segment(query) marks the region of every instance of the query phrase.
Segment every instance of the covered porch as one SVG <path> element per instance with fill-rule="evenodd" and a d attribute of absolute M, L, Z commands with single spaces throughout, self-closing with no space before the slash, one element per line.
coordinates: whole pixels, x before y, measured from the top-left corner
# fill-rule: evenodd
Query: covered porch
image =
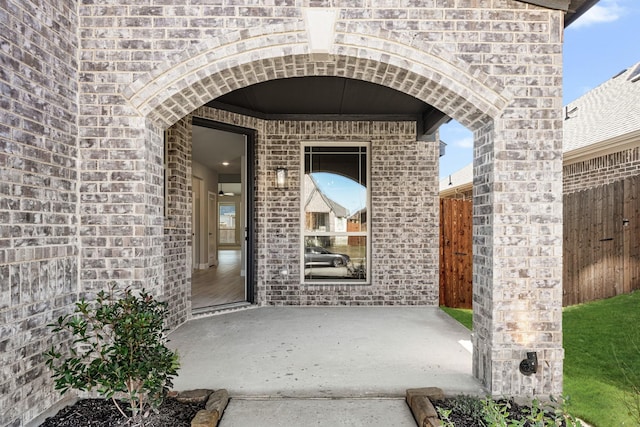
<path fill-rule="evenodd" d="M 169 335 L 169 345 L 179 350 L 181 367 L 173 388 L 180 390 L 203 388 L 226 388 L 232 398 L 298 398 L 403 397 L 407 388 L 432 386 L 442 388 L 446 394 L 486 394 L 485 390 L 472 374 L 472 357 L 469 331 L 436 307 L 262 307 L 198 318 L 185 323 Z"/>

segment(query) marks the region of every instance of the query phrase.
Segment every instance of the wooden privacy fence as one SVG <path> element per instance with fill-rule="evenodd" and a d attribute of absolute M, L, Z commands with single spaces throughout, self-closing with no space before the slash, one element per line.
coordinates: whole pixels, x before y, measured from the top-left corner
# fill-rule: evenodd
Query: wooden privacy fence
<path fill-rule="evenodd" d="M 638 194 L 640 187 L 640 177 L 633 177 L 607 185 L 564 195 L 563 305 L 571 305 L 606 298 L 640 289 L 640 201 Z"/>
<path fill-rule="evenodd" d="M 640 289 L 640 177 L 633 177 L 610 184 L 564 195 L 563 241 L 563 305 L 567 306 L 606 298 Z M 440 305 L 457 308 L 472 308 L 472 202 L 468 200 L 440 199 Z"/>
<path fill-rule="evenodd" d="M 472 266 L 472 204 L 471 200 L 445 199 L 440 199 L 440 305 L 456 308 L 472 308 Z"/>

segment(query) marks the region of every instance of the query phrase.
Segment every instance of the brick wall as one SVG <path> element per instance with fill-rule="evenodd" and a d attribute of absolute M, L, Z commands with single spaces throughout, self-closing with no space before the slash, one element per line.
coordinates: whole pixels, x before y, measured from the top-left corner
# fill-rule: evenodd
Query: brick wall
<path fill-rule="evenodd" d="M 475 314 L 477 327 L 475 359 L 480 378 L 493 392 L 505 394 L 559 393 L 561 389 L 560 262 L 561 216 L 561 133 L 562 13 L 515 1 L 464 0 L 411 2 L 349 0 L 330 2 L 339 12 L 329 56 L 310 56 L 303 6 L 328 7 L 328 2 L 251 1 L 236 3 L 163 1 L 153 6 L 118 0 L 82 2 L 6 0 L 0 7 L 3 28 L 0 79 L 2 113 L 0 157 L 1 274 L 12 279 L 0 289 L 0 345 L 5 346 L 2 391 L 0 405 L 11 409 L 0 424 L 19 424 L 46 406 L 52 397 L 37 349 L 48 338 L 41 326 L 54 311 L 68 309 L 76 290 L 89 296 L 115 278 L 122 285 L 143 286 L 172 300 L 172 325 L 185 318 L 188 305 L 187 278 L 176 265 L 189 252 L 169 251 L 172 242 L 181 241 L 177 227 L 186 217 L 176 204 L 176 222 L 164 225 L 162 196 L 163 130 L 223 93 L 268 79 L 322 74 L 357 78 L 397 89 L 435 106 L 476 132 L 476 187 L 474 199 L 481 224 L 474 238 L 477 254 L 475 301 L 487 309 Z M 437 253 L 425 248 L 437 187 L 434 179 L 433 190 L 417 199 L 407 187 L 395 196 L 408 207 L 400 213 L 407 224 L 401 231 L 393 231 L 382 214 L 374 252 L 382 266 L 371 275 L 377 290 L 363 298 L 373 300 L 389 294 L 406 303 L 436 301 L 429 291 L 433 278 L 428 263 L 437 261 Z M 345 133 L 346 138 L 371 138 L 374 142 L 374 173 L 388 174 L 390 187 L 373 184 L 374 207 L 389 215 L 395 207 L 385 205 L 392 184 L 424 172 L 411 163 L 423 158 L 431 166 L 431 148 L 409 140 L 408 128 Z M 287 147 L 284 158 L 291 171 L 298 170 L 290 139 L 280 131 L 262 129 L 257 153 L 257 210 L 280 209 L 281 216 L 258 216 L 256 227 L 263 239 L 274 231 L 267 219 L 288 218 L 286 234 L 297 230 L 299 196 L 293 188 L 280 197 L 259 190 L 271 185 L 274 164 L 282 162 L 281 144 Z M 265 247 L 259 249 L 258 260 L 264 259 L 259 299 L 303 304 L 356 303 L 349 296 L 353 289 L 306 289 L 293 282 L 275 284 Z M 543 370 L 533 378 L 518 377 L 517 365 L 525 350 L 538 348 Z M 319 127 L 313 136 L 304 129 L 290 128 L 296 138 L 336 137 L 334 129 Z M 394 235 L 417 229 L 411 223 L 422 221 L 426 236 L 409 238 L 401 247 Z M 394 252 L 428 266 L 421 273 L 394 263 Z M 293 254 L 290 243 L 281 239 L 274 242 L 276 249 Z M 180 279 L 174 286 L 166 284 L 165 273 Z M 228 114 L 226 120 L 245 122 L 252 120 Z M 523 255 L 519 251 L 523 243 L 530 249 Z M 517 323 L 512 313 L 523 315 Z"/>
<path fill-rule="evenodd" d="M 170 315 L 168 326 L 173 327 L 187 320 L 190 308 L 191 295 L 192 249 L 191 199 L 192 189 L 191 154 L 191 121 L 185 118 L 166 130 L 166 161 L 166 191 L 164 229 L 164 293 L 169 303 Z"/>
<path fill-rule="evenodd" d="M 256 282 L 256 299 L 258 304 L 286 305 L 436 305 L 438 300 L 437 264 L 438 248 L 431 243 L 437 238 L 438 217 L 437 196 L 434 189 L 437 182 L 437 144 L 429 142 L 416 142 L 414 122 L 308 122 L 266 121 L 203 107 L 194 112 L 195 116 L 258 130 L 256 153 Z M 306 140 L 347 141 L 371 141 L 371 168 L 372 180 L 371 197 L 372 261 L 371 285 L 304 285 L 300 283 L 300 170 L 301 142 Z M 277 167 L 287 167 L 289 171 L 289 189 L 273 191 L 274 173 Z M 190 221 L 190 194 L 186 194 L 184 219 Z M 190 253 L 190 242 L 184 245 L 171 242 L 172 247 L 181 246 L 186 253 Z M 190 125 L 190 116 L 170 129 Z M 284 268 L 290 272 L 286 277 L 280 276 L 278 272 Z M 173 170 L 168 180 L 173 181 Z M 180 171 L 177 181 L 182 180 Z"/>
<path fill-rule="evenodd" d="M 563 181 L 564 193 L 570 193 L 596 187 L 594 186 L 605 185 L 633 176 L 640 174 L 640 147 L 636 147 L 594 158 L 586 161 L 573 163 L 563 167 Z"/>
<path fill-rule="evenodd" d="M 275 305 L 398 305 L 438 304 L 437 262 L 438 248 L 431 243 L 437 238 L 438 212 L 436 188 L 437 180 L 437 143 L 416 142 L 414 122 L 267 122 L 264 136 L 258 138 L 266 148 L 266 158 L 257 160 L 260 167 L 259 176 L 271 177 L 277 167 L 287 167 L 290 172 L 290 185 L 287 191 L 269 191 L 273 181 L 268 179 L 260 189 L 265 192 L 265 202 L 258 206 L 258 216 L 266 218 L 259 232 L 258 294 L 262 301 Z M 301 256 L 300 251 L 300 169 L 301 141 L 371 141 L 371 212 L 370 217 L 372 270 L 370 276 L 372 285 L 305 285 L 300 283 Z M 277 274 L 283 266 L 290 272 L 285 278 Z"/>
<path fill-rule="evenodd" d="M 60 0 L 27 1 L 10 0 L 0 3 L 0 183 L 0 426 L 18 426 L 43 411 L 58 399 L 43 360 L 42 352 L 51 346 L 64 347 L 46 326 L 54 318 L 71 310 L 77 294 L 78 276 L 77 146 L 77 59 L 78 45 L 76 33 L 78 27 L 76 11 L 71 2 Z"/>

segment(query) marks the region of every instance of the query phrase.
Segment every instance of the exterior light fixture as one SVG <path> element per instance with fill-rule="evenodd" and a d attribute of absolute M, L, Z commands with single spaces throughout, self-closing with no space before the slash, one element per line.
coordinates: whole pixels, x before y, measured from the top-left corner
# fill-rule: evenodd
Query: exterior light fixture
<path fill-rule="evenodd" d="M 629 222 L 630 222 L 628 218 L 624 218 L 623 217 L 622 224 L 624 227 L 628 227 L 629 226 Z"/>
<path fill-rule="evenodd" d="M 288 169 L 284 168 L 277 168 L 276 171 L 276 180 L 275 184 L 277 189 L 287 189 L 288 183 Z"/>
<path fill-rule="evenodd" d="M 538 363 L 537 354 L 534 350 L 534 352 L 527 352 L 527 358 L 521 361 L 519 367 L 520 372 L 524 375 L 529 376 L 537 372 Z"/>

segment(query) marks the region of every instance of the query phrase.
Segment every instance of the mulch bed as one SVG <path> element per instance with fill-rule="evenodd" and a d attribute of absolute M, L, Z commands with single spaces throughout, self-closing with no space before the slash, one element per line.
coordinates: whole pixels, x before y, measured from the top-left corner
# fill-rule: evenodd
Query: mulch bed
<path fill-rule="evenodd" d="M 449 398 L 442 400 L 435 400 L 432 402 L 436 408 L 447 409 L 452 411 L 449 417 L 449 421 L 451 421 L 455 427 L 486 427 L 478 402 L 480 400 L 465 396 L 459 397 Z M 530 406 L 520 405 L 512 399 L 508 400 L 498 400 L 499 404 L 508 402 L 510 406 L 508 411 L 510 415 L 506 421 L 510 421 L 516 423 L 515 425 L 528 427 L 533 425 L 526 421 L 524 421 L 531 412 Z M 565 426 L 565 422 L 561 422 L 560 426 Z"/>
<path fill-rule="evenodd" d="M 62 409 L 54 416 L 46 419 L 40 427 L 134 427 L 118 410 L 111 400 L 101 399 L 83 399 L 71 406 Z M 157 413 L 152 412 L 144 421 L 144 427 L 190 427 L 191 421 L 198 411 L 205 408 L 205 403 L 182 403 L 173 398 L 167 398 L 159 409 Z M 126 408 L 125 403 L 121 407 Z"/>

